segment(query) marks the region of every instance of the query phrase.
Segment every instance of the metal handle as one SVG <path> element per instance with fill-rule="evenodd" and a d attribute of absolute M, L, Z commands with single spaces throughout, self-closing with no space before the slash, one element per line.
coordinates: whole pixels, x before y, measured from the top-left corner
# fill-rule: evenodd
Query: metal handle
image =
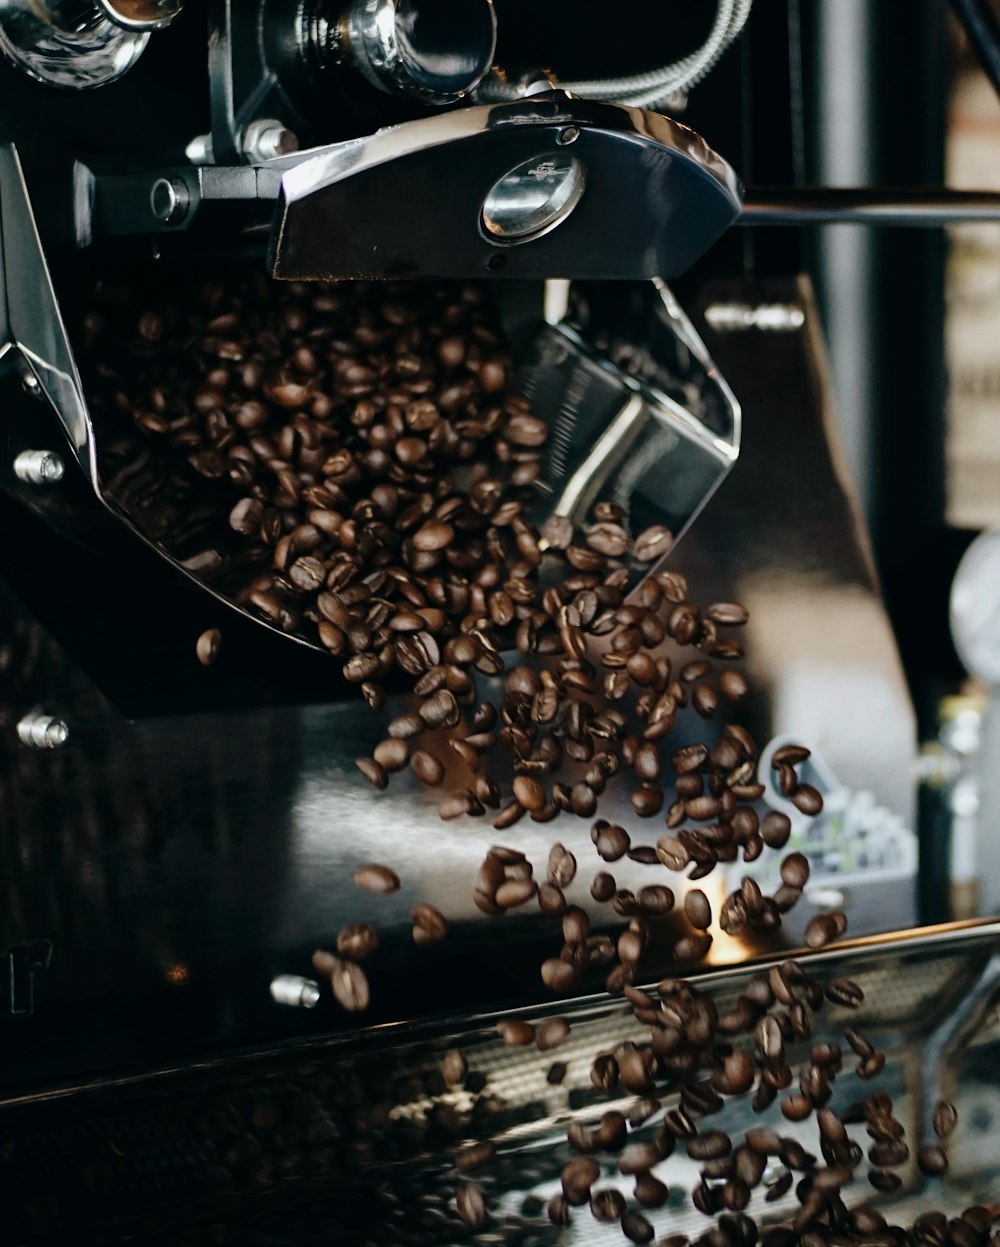
<path fill-rule="evenodd" d="M 744 198 L 744 207 L 737 224 L 749 226 L 788 226 L 845 223 L 873 225 L 935 228 L 965 222 L 1000 222 L 1000 193 L 984 191 L 916 190 L 898 189 L 808 187 L 748 190 Z"/>

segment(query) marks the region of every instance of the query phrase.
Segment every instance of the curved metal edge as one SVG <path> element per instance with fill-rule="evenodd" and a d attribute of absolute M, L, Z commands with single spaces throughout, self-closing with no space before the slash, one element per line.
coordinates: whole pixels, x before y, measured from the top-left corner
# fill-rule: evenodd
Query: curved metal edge
<path fill-rule="evenodd" d="M 847 954 L 853 955 L 961 951 L 978 943 L 1000 945 L 1000 920 L 993 918 L 943 924 L 846 940 L 818 951 L 786 949 L 737 964 L 704 969 L 682 977 L 693 986 L 706 989 L 749 978 L 753 974 L 793 959 L 807 972 Z M 126 1090 L 152 1084 L 169 1084 L 171 1079 L 207 1074 L 224 1069 L 254 1070 L 287 1053 L 315 1054 L 322 1057 L 363 1047 L 370 1051 L 374 1035 L 363 1027 L 349 1031 L 303 1036 L 277 1041 L 256 1049 L 205 1057 L 185 1066 L 167 1065 L 89 1083 L 68 1083 L 55 1088 L 18 1094 L 0 1101 L 0 1109 L 5 1110 L 63 1099 L 75 1095 L 99 1095 L 109 1089 Z M 492 1030 L 499 1019 L 523 1017 L 537 1023 L 547 1017 L 565 1016 L 570 1020 L 622 1014 L 623 998 L 596 992 L 569 1000 L 562 999 L 490 1012 L 477 1013 L 460 1021 L 461 1033 Z M 403 1020 L 378 1027 L 379 1046 L 425 1043 L 457 1034 L 456 1018 L 439 1017 L 422 1021 Z M 636 984 L 643 990 L 655 991 L 655 983 Z"/>
<path fill-rule="evenodd" d="M 6 309 L 6 331 L 10 344 L 17 348 L 55 412 L 77 460 L 96 493 L 100 496 L 94 433 L 78 373 L 48 269 L 15 144 L 1 144 L 0 149 L 0 297 Z"/>
<path fill-rule="evenodd" d="M 381 129 L 370 136 L 303 152 L 270 164 L 283 171 L 267 260 L 274 276 L 280 276 L 280 259 L 289 209 L 295 204 L 343 180 L 417 152 L 469 139 L 493 131 L 535 127 L 571 126 L 611 132 L 669 150 L 678 159 L 716 184 L 730 202 L 734 222 L 742 210 L 742 184 L 734 169 L 693 130 L 661 114 L 626 106 L 579 100 L 557 91 L 515 102 L 473 106 Z"/>
<path fill-rule="evenodd" d="M 713 444 L 716 450 L 734 463 L 739 456 L 742 434 L 742 408 L 738 399 L 719 369 L 693 324 L 681 307 L 667 283 L 662 278 L 654 278 L 653 283 L 659 294 L 662 305 L 676 335 L 703 367 L 707 379 L 716 389 L 730 414 L 732 426 L 727 441 L 713 436 Z"/>

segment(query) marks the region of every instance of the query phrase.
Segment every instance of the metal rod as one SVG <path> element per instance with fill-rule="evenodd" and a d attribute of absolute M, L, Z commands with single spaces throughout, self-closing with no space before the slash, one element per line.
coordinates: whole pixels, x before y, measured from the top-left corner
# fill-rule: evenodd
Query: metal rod
<path fill-rule="evenodd" d="M 951 0 L 952 7 L 978 57 L 981 67 L 990 80 L 995 92 L 1000 96 L 1000 25 L 987 0 Z"/>
<path fill-rule="evenodd" d="M 743 211 L 737 223 L 748 226 L 786 226 L 846 223 L 872 225 L 935 228 L 952 224 L 975 222 L 1000 222 L 1000 192 L 981 191 L 917 190 L 866 187 L 850 188 L 805 187 L 801 188 L 752 189 L 746 192 Z"/>

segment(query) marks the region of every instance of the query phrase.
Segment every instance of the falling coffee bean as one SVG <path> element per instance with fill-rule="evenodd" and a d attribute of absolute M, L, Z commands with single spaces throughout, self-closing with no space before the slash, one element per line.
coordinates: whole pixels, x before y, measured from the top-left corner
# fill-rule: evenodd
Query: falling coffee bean
<path fill-rule="evenodd" d="M 529 1045 L 535 1041 L 535 1028 L 528 1022 L 518 1019 L 506 1018 L 497 1023 L 496 1029 L 506 1045 L 512 1047 L 521 1047 Z"/>
<path fill-rule="evenodd" d="M 354 962 L 336 958 L 330 977 L 333 993 L 338 1003 L 346 1010 L 354 1012 L 366 1010 L 370 999 L 370 991 L 367 977 L 362 969 Z"/>
<path fill-rule="evenodd" d="M 388 867 L 377 864 L 369 864 L 358 868 L 353 875 L 353 879 L 355 886 L 367 891 L 379 894 L 388 894 L 397 891 L 401 885 L 398 875 Z"/>
<path fill-rule="evenodd" d="M 472 1183 L 466 1183 L 459 1187 L 456 1196 L 456 1205 L 459 1216 L 468 1225 L 477 1228 L 485 1224 L 487 1217 L 487 1211 L 485 1197 L 481 1187 Z"/>
<path fill-rule="evenodd" d="M 371 923 L 363 922 L 353 922 L 345 925 L 338 933 L 336 941 L 337 948 L 342 957 L 354 960 L 362 960 L 376 952 L 379 945 L 377 931 Z"/>
<path fill-rule="evenodd" d="M 444 939 L 447 933 L 448 922 L 438 909 L 428 904 L 423 903 L 415 906 L 410 912 L 410 919 L 413 926 L 413 938 L 415 943 L 422 945 L 437 943 Z"/>
<path fill-rule="evenodd" d="M 218 657 L 222 642 L 222 634 L 220 630 L 213 628 L 202 632 L 196 642 L 196 652 L 198 661 L 205 667 L 212 665 Z"/>

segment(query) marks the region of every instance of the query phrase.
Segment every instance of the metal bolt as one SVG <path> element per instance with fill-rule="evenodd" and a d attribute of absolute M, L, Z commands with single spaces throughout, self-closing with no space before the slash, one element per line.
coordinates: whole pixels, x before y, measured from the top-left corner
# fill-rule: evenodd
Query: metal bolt
<path fill-rule="evenodd" d="M 298 137 L 279 120 L 263 118 L 255 120 L 248 125 L 243 133 L 241 146 L 244 153 L 252 162 L 265 161 L 296 152 L 299 146 Z"/>
<path fill-rule="evenodd" d="M 580 135 L 580 131 L 578 127 L 570 126 L 562 130 L 557 137 L 558 143 L 562 145 L 568 145 L 576 141 Z"/>
<path fill-rule="evenodd" d="M 792 304 L 764 304 L 753 306 L 747 304 L 734 302 L 713 304 L 706 309 L 705 318 L 710 327 L 717 332 L 744 332 L 756 329 L 767 332 L 793 332 L 801 328 L 805 321 L 804 311 L 800 306 Z"/>
<path fill-rule="evenodd" d="M 62 720 L 41 712 L 33 712 L 23 717 L 17 724 L 16 728 L 20 741 L 26 746 L 37 749 L 53 749 L 62 746 L 68 738 L 69 733 L 66 723 Z"/>
<path fill-rule="evenodd" d="M 213 141 L 210 133 L 194 136 L 185 149 L 185 156 L 193 164 L 201 166 L 215 163 Z"/>
<path fill-rule="evenodd" d="M 174 225 L 179 224 L 187 217 L 190 207 L 190 194 L 186 183 L 180 178 L 172 178 L 160 177 L 153 183 L 150 193 L 150 206 L 154 216 L 163 224 Z"/>
<path fill-rule="evenodd" d="M 55 452 L 43 450 L 25 450 L 16 456 L 13 463 L 13 470 L 18 479 L 25 483 L 35 485 L 48 485 L 56 483 L 63 478 L 65 470 L 62 458 Z"/>
<path fill-rule="evenodd" d="M 270 984 L 270 994 L 277 1003 L 294 1007 L 313 1008 L 318 1002 L 321 994 L 318 984 L 314 981 L 301 976 L 286 974 L 275 977 Z"/>

